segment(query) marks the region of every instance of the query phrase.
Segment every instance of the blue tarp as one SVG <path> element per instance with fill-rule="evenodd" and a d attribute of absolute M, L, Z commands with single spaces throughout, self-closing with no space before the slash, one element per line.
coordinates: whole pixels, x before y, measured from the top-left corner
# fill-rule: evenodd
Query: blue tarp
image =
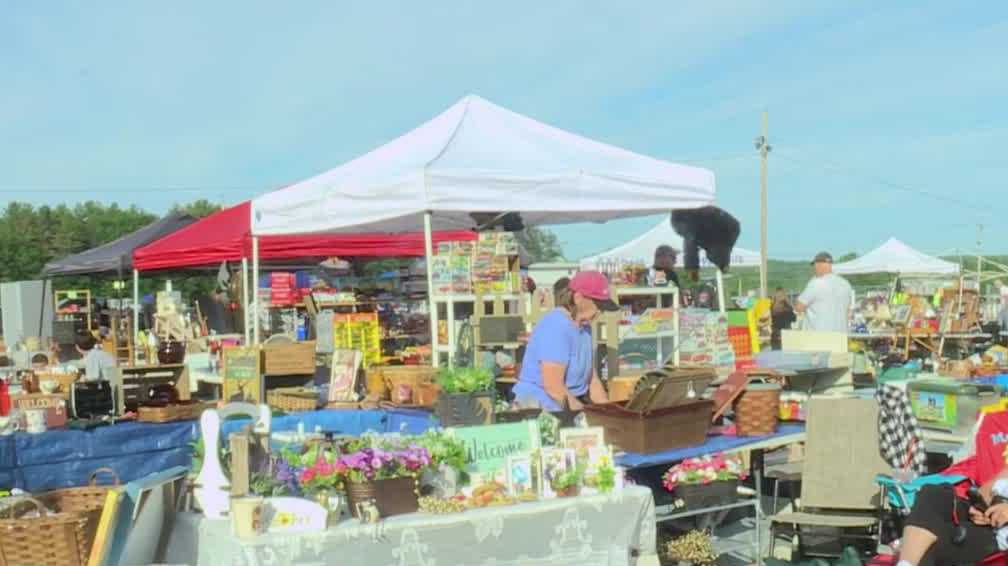
<path fill-rule="evenodd" d="M 0 487 L 18 487 L 32 492 L 58 488 L 85 485 L 94 471 L 102 466 L 114 469 L 123 482 L 129 482 L 178 466 L 189 466 L 191 459 L 191 443 L 199 438 L 199 427 L 196 421 L 176 423 L 125 423 L 96 428 L 90 431 L 56 430 L 38 434 L 18 433 L 0 437 Z M 366 431 L 418 434 L 438 424 L 430 413 L 407 410 L 377 410 L 345 411 L 328 410 L 301 413 L 273 419 L 273 431 L 294 431 L 302 421 L 306 432 L 313 432 L 318 425 L 325 432 L 358 436 Z M 241 427 L 241 421 L 229 421 L 224 424 L 225 435 Z"/>
<path fill-rule="evenodd" d="M 625 453 L 616 456 L 615 460 L 618 465 L 631 468 L 674 463 L 682 460 L 720 452 L 763 441 L 771 438 L 804 432 L 804 424 L 782 424 L 775 435 L 742 437 L 734 436 L 709 436 L 706 442 L 699 445 L 651 454 Z"/>

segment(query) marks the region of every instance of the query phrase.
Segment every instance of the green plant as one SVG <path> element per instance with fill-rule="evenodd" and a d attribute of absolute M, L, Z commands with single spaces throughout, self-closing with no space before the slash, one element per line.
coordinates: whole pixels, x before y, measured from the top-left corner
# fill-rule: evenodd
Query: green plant
<path fill-rule="evenodd" d="M 442 368 L 438 374 L 438 382 L 443 392 L 448 394 L 473 393 L 493 390 L 495 383 L 493 374 L 488 368 L 459 367 L 457 368 Z"/>
<path fill-rule="evenodd" d="M 412 440 L 416 445 L 427 449 L 430 455 L 432 466 L 446 465 L 460 473 L 464 473 L 466 462 L 466 452 L 465 447 L 461 440 L 447 435 L 443 431 L 429 430 Z"/>
<path fill-rule="evenodd" d="M 560 491 L 580 485 L 583 478 L 583 470 L 579 469 L 574 469 L 566 471 L 555 477 L 551 483 L 553 490 Z"/>
<path fill-rule="evenodd" d="M 597 488 L 603 493 L 610 493 L 615 487 L 615 470 L 612 466 L 604 465 L 598 469 L 597 480 Z"/>

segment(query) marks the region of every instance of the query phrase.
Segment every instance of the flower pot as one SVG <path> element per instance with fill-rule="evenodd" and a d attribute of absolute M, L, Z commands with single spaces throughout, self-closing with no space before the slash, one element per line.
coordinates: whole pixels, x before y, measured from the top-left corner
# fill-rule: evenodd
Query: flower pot
<path fill-rule="evenodd" d="M 738 498 L 737 490 L 740 482 L 736 479 L 732 480 L 715 481 L 705 484 L 680 484 L 675 487 L 674 492 L 676 498 L 681 499 L 688 510 L 734 503 Z"/>
<path fill-rule="evenodd" d="M 561 498 L 566 497 L 574 497 L 578 495 L 580 490 L 578 485 L 573 485 L 561 489 L 553 488 L 554 492 L 557 496 Z"/>
<path fill-rule="evenodd" d="M 436 412 L 442 427 L 483 425 L 494 423 L 494 400 L 493 393 L 489 391 L 480 392 L 449 394 L 442 392 L 438 398 Z"/>
<path fill-rule="evenodd" d="M 158 346 L 157 355 L 159 363 L 163 365 L 174 364 L 180 364 L 184 361 L 186 347 L 184 343 L 173 339 L 169 339 L 161 342 Z"/>
<path fill-rule="evenodd" d="M 419 509 L 416 480 L 412 476 L 366 482 L 351 482 L 347 484 L 347 498 L 352 515 L 358 518 L 358 504 L 372 500 L 377 508 L 381 517 L 387 517 L 415 512 Z"/>

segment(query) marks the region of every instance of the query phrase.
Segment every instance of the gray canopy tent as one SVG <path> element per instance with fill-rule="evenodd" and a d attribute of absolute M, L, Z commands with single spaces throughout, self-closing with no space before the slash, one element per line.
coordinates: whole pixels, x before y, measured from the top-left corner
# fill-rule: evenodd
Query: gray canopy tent
<path fill-rule="evenodd" d="M 115 276 L 121 279 L 124 273 L 130 273 L 133 268 L 133 253 L 135 249 L 145 246 L 170 234 L 196 221 L 196 218 L 186 213 L 172 213 L 120 238 L 91 249 L 47 263 L 44 267 L 42 274 L 44 278 L 43 297 L 46 297 L 45 285 L 51 277 L 83 275 Z M 134 328 L 136 328 L 139 306 L 138 290 L 134 284 L 133 309 Z"/>

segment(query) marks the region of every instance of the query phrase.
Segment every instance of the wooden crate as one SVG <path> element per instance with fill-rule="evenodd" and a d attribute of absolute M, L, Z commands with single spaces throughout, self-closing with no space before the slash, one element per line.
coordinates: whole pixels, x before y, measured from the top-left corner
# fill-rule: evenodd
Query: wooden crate
<path fill-rule="evenodd" d="M 315 341 L 305 341 L 305 342 L 267 344 L 262 345 L 263 357 L 263 375 L 314 375 L 316 370 L 315 356 L 316 346 Z"/>

